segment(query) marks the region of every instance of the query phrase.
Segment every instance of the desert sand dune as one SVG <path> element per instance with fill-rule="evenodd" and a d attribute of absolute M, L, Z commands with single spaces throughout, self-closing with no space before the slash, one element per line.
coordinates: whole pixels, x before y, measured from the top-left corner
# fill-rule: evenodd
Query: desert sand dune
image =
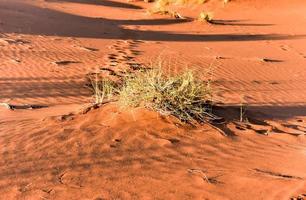
<path fill-rule="evenodd" d="M 144 12 L 150 5 L 141 1 L 101 0 L 0 0 L 0 178 L 0 199 L 90 199 L 94 200 L 109 199 L 273 199 L 306 199 L 306 78 L 306 13 L 306 4 L 303 0 L 285 1 L 260 0 L 234 1 L 224 7 L 212 1 L 204 8 L 215 11 L 215 19 L 211 25 L 192 20 L 204 7 L 176 8 L 188 19 L 180 20 L 158 15 L 148 15 Z M 200 74 L 210 69 L 212 73 L 212 85 L 214 89 L 214 99 L 218 104 L 213 111 L 225 119 L 226 123 L 214 126 L 207 124 L 192 126 L 181 122 L 174 117 L 166 116 L 141 108 L 122 110 L 113 102 L 88 111 L 84 109 L 93 102 L 92 93 L 88 86 L 88 75 L 100 72 L 116 75 L 127 69 L 137 69 L 159 56 L 174 70 L 178 71 L 187 67 Z M 241 117 L 241 109 L 245 110 Z"/>

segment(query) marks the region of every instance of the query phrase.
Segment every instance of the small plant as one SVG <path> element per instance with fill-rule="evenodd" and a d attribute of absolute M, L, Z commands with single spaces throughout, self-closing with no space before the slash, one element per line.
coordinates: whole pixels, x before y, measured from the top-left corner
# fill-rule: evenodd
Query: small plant
<path fill-rule="evenodd" d="M 210 12 L 203 12 L 205 11 L 201 12 L 198 18 L 198 20 L 203 22 L 207 22 L 211 23 L 213 20 L 213 14 Z"/>
<path fill-rule="evenodd" d="M 190 4 L 188 5 L 204 4 L 210 0 L 152 0 L 155 2 L 153 8 L 149 10 L 149 13 L 156 14 L 164 14 L 169 15 L 176 18 L 185 18 L 177 12 L 171 11 L 167 8 L 170 7 L 172 5 L 185 5 Z M 200 21 L 211 22 L 212 22 L 213 18 L 213 17 L 212 13 L 208 12 L 201 12 L 198 18 Z M 230 2 L 232 0 L 222 0 L 223 4 L 224 5 Z"/>
<path fill-rule="evenodd" d="M 117 87 L 118 89 L 118 85 L 113 81 L 108 79 L 102 79 L 98 78 L 98 76 L 96 73 L 94 80 L 92 77 L 91 80 L 91 84 L 93 89 L 95 101 L 96 104 L 101 104 L 105 102 L 103 101 L 110 100 L 113 96 L 113 95 L 117 93 L 118 92 Z"/>
<path fill-rule="evenodd" d="M 185 19 L 185 17 L 184 17 L 179 13 L 174 11 L 162 10 L 154 9 L 149 11 L 150 14 L 154 14 L 167 15 L 173 17 L 171 18 L 181 19 Z"/>
<path fill-rule="evenodd" d="M 248 118 L 244 115 L 246 115 L 247 107 L 243 102 L 243 98 L 241 96 L 240 111 L 240 122 L 248 122 Z"/>

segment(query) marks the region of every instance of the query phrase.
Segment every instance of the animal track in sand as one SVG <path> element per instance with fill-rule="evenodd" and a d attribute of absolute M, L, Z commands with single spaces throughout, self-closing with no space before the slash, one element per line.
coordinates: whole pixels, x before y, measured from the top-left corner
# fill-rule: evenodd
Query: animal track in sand
<path fill-rule="evenodd" d="M 61 173 L 58 178 L 60 183 L 64 185 L 66 185 L 73 188 L 79 188 L 83 187 L 83 184 L 85 177 L 79 176 L 77 172 L 74 172 L 69 171 L 65 172 Z"/>
<path fill-rule="evenodd" d="M 277 85 L 281 83 L 277 81 L 264 81 L 254 80 L 252 81 L 251 82 L 251 83 L 260 85 L 261 84 L 266 84 Z"/>
<path fill-rule="evenodd" d="M 285 45 L 280 45 L 280 49 L 284 51 L 287 51 L 291 48 L 289 46 Z"/>
<path fill-rule="evenodd" d="M 109 53 L 108 54 L 104 56 L 104 65 L 99 68 L 100 72 L 97 73 L 99 74 L 103 74 L 107 76 L 120 77 L 121 77 L 128 71 L 138 70 L 142 67 L 141 63 L 137 62 L 135 58 L 142 53 L 138 50 L 137 49 L 142 42 L 144 41 L 136 40 L 118 40 L 113 43 L 115 44 L 109 46 L 108 49 L 109 49 Z M 98 74 L 96 73 L 92 73 L 91 75 Z"/>
<path fill-rule="evenodd" d="M 55 64 L 59 66 L 65 66 L 71 64 L 77 64 L 82 62 L 76 61 L 64 60 L 62 61 L 58 61 L 52 62 Z"/>
<path fill-rule="evenodd" d="M 284 51 L 292 51 L 297 54 L 303 58 L 306 58 L 306 55 L 303 53 L 297 50 L 291 46 L 289 45 L 282 45 L 284 44 L 280 45 L 280 49 Z"/>

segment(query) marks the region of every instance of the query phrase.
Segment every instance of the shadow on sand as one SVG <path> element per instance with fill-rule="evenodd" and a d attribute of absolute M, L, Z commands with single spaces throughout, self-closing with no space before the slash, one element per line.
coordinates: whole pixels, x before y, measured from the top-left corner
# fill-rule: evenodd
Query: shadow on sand
<path fill-rule="evenodd" d="M 96 38 L 107 39 L 132 39 L 154 41 L 200 41 L 204 42 L 233 41 L 248 41 L 271 40 L 286 40 L 304 38 L 306 35 L 293 35 L 271 34 L 215 34 L 189 34 L 168 32 L 156 31 L 147 31 L 126 29 L 121 26 L 128 25 L 163 25 L 188 22 L 190 20 L 164 19 L 125 20 L 120 20 L 101 18 L 94 18 L 74 15 L 50 9 L 38 7 L 18 1 L 13 1 L 4 3 L 0 1 L 0 17 L 3 24 L 16 24 L 13 26 L 6 25 L 6 30 L 2 30 L 1 32 L 8 33 L 18 33 L 36 35 L 71 37 Z M 64 0 L 66 1 L 93 4 L 101 4 L 116 7 L 116 4 L 109 1 Z M 236 22 L 215 22 L 218 24 L 232 24 Z M 239 24 L 242 25 L 253 25 L 251 24 Z"/>
<path fill-rule="evenodd" d="M 118 8 L 135 9 L 142 9 L 141 7 L 134 5 L 131 4 L 114 1 L 108 0 L 44 0 L 47 2 L 65 2 L 72 3 L 87 4 L 101 6 L 105 6 Z"/>

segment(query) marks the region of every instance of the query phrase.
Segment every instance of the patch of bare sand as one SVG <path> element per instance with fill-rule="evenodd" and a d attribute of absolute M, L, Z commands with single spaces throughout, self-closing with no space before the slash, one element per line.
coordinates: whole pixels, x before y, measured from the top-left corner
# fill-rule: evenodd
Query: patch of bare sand
<path fill-rule="evenodd" d="M 49 117 L 38 120 L 22 120 L 5 122 L 5 126 L 1 126 L 1 175 L 0 188 L 1 196 L 6 199 L 22 198 L 29 199 L 47 198 L 52 199 L 115 199 L 152 199 L 156 198 L 181 199 L 201 199 L 205 198 L 218 199 L 285 199 L 297 194 L 305 192 L 305 138 L 273 133 L 267 136 L 237 129 L 235 137 L 224 137 L 209 126 L 205 125 L 196 128 L 185 125 L 170 117 L 163 117 L 153 112 L 139 109 L 124 112 L 117 109 L 115 105 L 111 104 L 92 111 L 86 114 L 66 115 L 59 117 Z"/>

